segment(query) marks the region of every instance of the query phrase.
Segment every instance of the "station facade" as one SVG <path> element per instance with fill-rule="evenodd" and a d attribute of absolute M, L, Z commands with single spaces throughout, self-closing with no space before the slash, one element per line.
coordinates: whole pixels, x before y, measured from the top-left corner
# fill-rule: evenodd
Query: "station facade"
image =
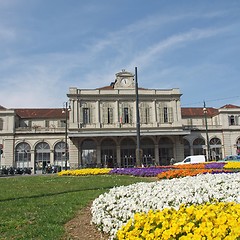
<path fill-rule="evenodd" d="M 137 132 L 136 127 L 137 111 L 139 111 L 140 123 L 140 134 L 141 164 L 145 166 L 169 165 L 172 157 L 178 162 L 188 155 L 204 154 L 208 160 L 217 160 L 222 158 L 226 155 L 240 154 L 240 107 L 228 104 L 218 109 L 209 107 L 203 108 L 182 107 L 180 102 L 181 94 L 179 89 L 155 89 L 137 88 L 138 94 L 138 104 L 137 104 L 134 74 L 123 70 L 116 74 L 114 81 L 107 86 L 95 89 L 89 89 L 69 88 L 68 97 L 68 108 L 48 109 L 7 109 L 0 106 L 0 147 L 2 151 L 0 162 L 1 166 L 28 167 L 33 168 L 35 173 L 43 172 L 47 165 L 51 164 L 62 169 L 66 167 L 73 169 L 91 167 L 136 167 Z"/>

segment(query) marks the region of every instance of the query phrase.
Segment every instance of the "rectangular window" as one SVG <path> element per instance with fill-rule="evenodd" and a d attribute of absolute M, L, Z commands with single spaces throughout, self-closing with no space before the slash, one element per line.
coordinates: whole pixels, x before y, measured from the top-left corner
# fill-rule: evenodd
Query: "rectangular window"
<path fill-rule="evenodd" d="M 4 122 L 2 118 L 0 118 L 0 130 L 3 130 L 3 124 Z"/>
<path fill-rule="evenodd" d="M 32 121 L 30 119 L 28 122 L 28 127 L 32 127 Z"/>
<path fill-rule="evenodd" d="M 168 108 L 166 107 L 164 107 L 164 123 L 167 123 L 168 121 Z"/>
<path fill-rule="evenodd" d="M 58 123 L 58 127 L 62 127 L 61 128 L 65 127 L 65 120 L 60 120 Z"/>
<path fill-rule="evenodd" d="M 90 109 L 88 108 L 83 108 L 83 124 L 89 124 L 90 122 Z"/>
<path fill-rule="evenodd" d="M 146 123 L 146 124 L 150 122 L 150 108 L 146 107 L 148 108 L 145 108 L 145 112 L 144 123 Z"/>
<path fill-rule="evenodd" d="M 48 128 L 49 128 L 49 120 L 45 120 L 45 127 Z"/>
<path fill-rule="evenodd" d="M 188 126 L 192 126 L 193 125 L 192 120 L 190 117 L 188 120 L 187 118 L 187 124 Z"/>
<path fill-rule="evenodd" d="M 128 108 L 124 108 L 123 111 L 124 109 L 123 114 L 124 114 L 123 117 L 123 123 L 129 123 L 129 112 Z"/>
<path fill-rule="evenodd" d="M 229 121 L 229 125 L 232 126 L 232 125 L 236 125 L 235 121 L 235 117 L 232 115 L 230 116 L 228 116 Z"/>

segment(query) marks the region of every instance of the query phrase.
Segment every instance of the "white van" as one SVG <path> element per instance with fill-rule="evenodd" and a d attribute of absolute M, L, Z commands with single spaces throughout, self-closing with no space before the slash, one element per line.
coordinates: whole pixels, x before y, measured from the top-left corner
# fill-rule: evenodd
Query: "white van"
<path fill-rule="evenodd" d="M 205 155 L 193 155 L 195 156 L 190 156 L 186 157 L 183 161 L 175 163 L 174 165 L 190 164 L 197 163 L 201 163 L 206 162 L 206 160 Z"/>

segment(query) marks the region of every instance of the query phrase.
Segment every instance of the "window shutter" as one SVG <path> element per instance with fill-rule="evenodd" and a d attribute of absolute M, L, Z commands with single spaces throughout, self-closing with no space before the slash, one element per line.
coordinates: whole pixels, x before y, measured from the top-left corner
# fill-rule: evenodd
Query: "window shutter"
<path fill-rule="evenodd" d="M 164 123 L 164 108 L 160 107 L 159 108 L 159 121 L 160 123 Z"/>
<path fill-rule="evenodd" d="M 108 123 L 108 109 L 105 105 L 103 108 L 103 123 L 106 124 Z"/>
<path fill-rule="evenodd" d="M 111 125 L 113 122 L 113 108 L 109 108 L 109 118 Z"/>
<path fill-rule="evenodd" d="M 169 107 L 168 110 L 168 122 L 171 123 L 173 122 L 173 111 L 172 107 Z"/>
<path fill-rule="evenodd" d="M 238 125 L 238 116 L 235 116 L 235 125 Z"/>
<path fill-rule="evenodd" d="M 119 117 L 118 121 L 121 123 L 123 123 L 123 106 L 122 103 L 119 107 Z"/>
<path fill-rule="evenodd" d="M 143 104 L 141 105 L 139 111 L 140 109 L 140 115 L 139 113 L 140 117 L 140 121 L 142 124 L 146 123 L 145 115 L 146 117 L 145 112 L 145 108 Z"/>
<path fill-rule="evenodd" d="M 161 101 L 159 104 L 158 102 L 158 108 L 157 106 L 158 112 L 158 122 L 160 123 L 164 123 L 164 105 Z"/>
<path fill-rule="evenodd" d="M 147 107 L 146 110 L 146 123 L 150 123 L 151 121 L 150 117 L 151 115 L 151 108 Z"/>
<path fill-rule="evenodd" d="M 120 123 L 126 123 L 125 120 L 125 115 L 124 117 L 125 112 L 124 114 L 124 108 L 128 108 L 127 104 L 126 103 L 122 103 L 121 111 L 120 116 Z M 129 109 L 128 111 L 128 116 L 129 114 Z M 129 115 L 128 118 L 129 120 Z"/>
<path fill-rule="evenodd" d="M 132 107 L 129 107 L 128 111 L 129 109 L 129 123 L 133 123 L 133 116 L 132 115 L 133 111 Z"/>

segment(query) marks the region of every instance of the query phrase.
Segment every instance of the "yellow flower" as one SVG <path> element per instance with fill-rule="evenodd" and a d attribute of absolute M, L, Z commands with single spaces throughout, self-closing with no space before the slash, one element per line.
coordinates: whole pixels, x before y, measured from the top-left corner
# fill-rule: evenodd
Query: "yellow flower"
<path fill-rule="evenodd" d="M 130 239 L 128 240 L 146 239 L 150 240 L 155 239 L 168 240 L 173 239 L 186 240 L 190 239 L 199 240 L 205 240 L 235 239 L 240 238 L 240 204 L 232 203 L 221 203 L 209 204 L 210 203 L 202 205 L 193 205 L 189 207 L 181 206 L 179 210 L 171 209 L 165 209 L 161 211 L 150 211 L 146 214 L 142 213 L 135 214 L 134 221 L 131 220 L 117 232 L 117 239 Z"/>

